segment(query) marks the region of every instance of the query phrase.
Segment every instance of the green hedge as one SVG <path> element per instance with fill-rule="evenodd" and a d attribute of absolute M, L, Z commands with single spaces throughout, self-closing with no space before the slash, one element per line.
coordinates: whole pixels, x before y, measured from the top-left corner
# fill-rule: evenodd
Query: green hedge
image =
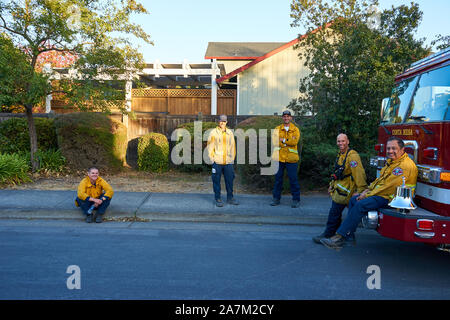
<path fill-rule="evenodd" d="M 176 169 L 181 171 L 188 172 L 205 172 L 211 170 L 211 166 L 204 162 L 201 164 L 193 164 L 194 160 L 194 121 L 189 123 L 185 123 L 178 126 L 177 129 L 185 129 L 189 132 L 191 139 L 191 158 L 192 164 L 187 163 L 180 164 L 175 166 Z M 215 122 L 202 122 L 202 137 L 198 137 L 196 138 L 202 140 L 202 148 L 203 153 L 207 145 L 207 141 L 203 141 L 203 137 L 206 131 L 215 128 L 219 125 Z M 177 144 L 182 142 L 182 137 L 175 143 Z"/>
<path fill-rule="evenodd" d="M 138 143 L 138 166 L 139 170 L 154 172 L 164 172 L 168 170 L 169 164 L 169 143 L 165 135 L 157 133 L 149 133 L 139 138 Z"/>
<path fill-rule="evenodd" d="M 23 182 L 27 182 L 32 181 L 28 174 L 29 168 L 29 161 L 24 154 L 4 154 L 0 153 L 0 185 L 19 184 Z"/>
<path fill-rule="evenodd" d="M 295 124 L 300 128 L 301 136 L 298 147 L 300 157 L 299 166 L 299 181 L 303 191 L 314 190 L 325 190 L 329 183 L 335 160 L 338 150 L 335 140 L 325 141 L 318 140 L 317 129 L 311 119 L 305 118 L 298 118 L 300 122 Z M 248 164 L 248 142 L 246 142 L 246 164 L 237 164 L 237 170 L 242 182 L 260 189 L 272 190 L 274 182 L 274 176 L 261 176 L 260 171 L 261 167 L 268 167 L 260 164 Z M 262 129 L 272 129 L 282 123 L 281 117 L 271 116 L 250 118 L 238 124 L 237 128 L 245 130 L 252 128 L 257 130 Z M 360 155 L 362 159 L 369 181 L 374 177 L 376 173 L 368 164 L 371 153 L 360 152 Z M 284 179 L 284 191 L 289 192 L 289 184 L 288 179 Z M 268 133 L 268 140 L 267 145 L 270 146 L 270 136 Z M 271 152 L 267 150 L 267 156 Z"/>
<path fill-rule="evenodd" d="M 84 112 L 74 113 L 58 115 L 55 120 L 55 124 L 58 138 L 58 144 L 62 154 L 67 161 L 67 165 L 70 169 L 79 170 L 85 170 L 92 166 L 96 166 L 103 172 L 113 172 L 121 170 L 125 162 L 127 145 L 127 128 L 120 122 L 112 119 L 103 113 Z"/>
<path fill-rule="evenodd" d="M 366 149 L 361 152 L 359 152 L 360 157 L 364 167 L 367 179 L 367 183 L 369 184 L 374 181 L 377 177 L 377 168 L 375 167 L 370 166 L 370 158 L 378 155 L 374 149 L 373 150 L 373 145 L 368 145 Z"/>
<path fill-rule="evenodd" d="M 0 153 L 10 153 L 25 152 L 30 150 L 30 143 L 27 120 L 23 118 L 11 118 L 0 123 Z M 41 150 L 57 149 L 57 138 L 54 121 L 53 119 L 41 118 L 35 118 L 34 120 L 36 128 L 38 144 L 38 148 Z"/>
<path fill-rule="evenodd" d="M 335 144 L 324 142 L 320 142 L 318 143 L 312 139 L 314 133 L 309 131 L 310 128 L 305 128 L 304 131 L 305 135 L 303 152 L 302 154 L 303 158 L 300 169 L 300 183 L 305 190 L 318 189 L 326 188 L 328 186 L 338 150 Z M 311 137 L 307 135 L 311 133 Z"/>
<path fill-rule="evenodd" d="M 306 120 L 302 128 L 303 144 L 302 157 L 303 155 L 300 171 L 300 182 L 304 190 L 311 190 L 326 189 L 329 183 L 331 174 L 334 168 L 334 164 L 338 151 L 335 139 L 318 141 L 317 129 L 312 120 Z M 366 150 L 356 150 L 359 154 L 366 173 L 368 184 L 376 178 L 376 168 L 370 167 L 369 163 L 370 157 L 374 155 L 373 146 L 367 146 Z M 352 138 L 350 135 L 350 148 L 352 148 Z"/>
<path fill-rule="evenodd" d="M 60 150 L 49 149 L 51 150 L 38 150 L 35 155 L 39 163 L 39 168 L 37 172 L 40 173 L 56 173 L 63 172 L 66 167 L 66 159 L 62 154 Z M 30 151 L 22 152 L 21 151 L 20 156 L 25 157 L 29 163 L 31 168 L 31 162 Z"/>
<path fill-rule="evenodd" d="M 258 189 L 263 189 L 268 191 L 272 189 L 274 184 L 275 179 L 275 175 L 261 175 L 261 167 L 267 167 L 270 165 L 261 165 L 259 160 L 259 148 L 261 147 L 258 143 L 258 148 L 257 152 L 258 156 L 258 164 L 249 164 L 249 148 L 248 137 L 246 137 L 245 152 L 246 157 L 245 164 L 237 164 L 237 171 L 240 177 L 242 183 L 252 186 Z M 282 123 L 282 118 L 279 116 L 259 116 L 255 117 L 249 118 L 241 122 L 237 125 L 237 129 L 241 129 L 245 131 L 249 129 L 255 129 L 259 141 L 259 129 L 267 129 L 267 140 L 265 153 L 267 157 L 271 156 L 271 130 Z M 302 149 L 301 139 L 298 144 L 298 148 L 300 159 L 302 159 L 301 151 Z M 289 190 L 289 184 L 286 178 L 284 181 L 284 190 Z M 298 124 L 294 123 L 295 124 L 299 127 Z"/>

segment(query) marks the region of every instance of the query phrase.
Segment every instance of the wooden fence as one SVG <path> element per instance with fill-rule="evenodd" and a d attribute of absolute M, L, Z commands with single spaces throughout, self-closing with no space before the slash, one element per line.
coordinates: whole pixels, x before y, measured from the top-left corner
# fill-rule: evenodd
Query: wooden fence
<path fill-rule="evenodd" d="M 162 113 L 174 115 L 196 115 L 199 113 L 206 115 L 211 115 L 211 90 L 207 89 L 132 89 L 131 111 L 138 112 Z M 236 90 L 230 89 L 219 89 L 217 92 L 217 114 L 236 115 Z M 51 108 L 56 114 L 78 112 L 66 104 L 63 100 L 53 99 L 51 102 Z M 119 111 L 113 105 L 110 111 Z"/>
<path fill-rule="evenodd" d="M 205 115 L 211 115 L 211 89 L 132 89 L 132 103 L 131 110 L 137 112 L 162 112 L 175 115 L 195 115 L 200 112 Z M 230 89 L 219 89 L 217 92 L 217 114 L 236 115 L 236 90 Z"/>

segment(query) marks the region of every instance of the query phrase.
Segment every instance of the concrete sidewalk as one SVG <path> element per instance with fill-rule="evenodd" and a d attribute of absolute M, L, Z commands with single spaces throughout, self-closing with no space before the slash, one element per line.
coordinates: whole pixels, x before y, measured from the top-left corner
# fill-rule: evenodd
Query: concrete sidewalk
<path fill-rule="evenodd" d="M 331 201 L 327 195 L 302 195 L 300 208 L 290 208 L 291 200 L 290 195 L 284 196 L 281 201 L 281 205 L 274 207 L 270 206 L 271 196 L 267 195 L 235 195 L 236 200 L 240 203 L 238 206 L 225 204 L 222 208 L 215 207 L 213 194 L 171 193 L 124 192 L 116 192 L 106 213 L 105 220 L 135 219 L 139 221 L 171 221 L 194 222 L 211 222 L 275 224 L 316 225 L 325 225 Z M 79 208 L 75 207 L 74 202 L 76 191 L 13 190 L 0 190 L 0 218 L 41 219 L 84 219 L 84 215 Z"/>

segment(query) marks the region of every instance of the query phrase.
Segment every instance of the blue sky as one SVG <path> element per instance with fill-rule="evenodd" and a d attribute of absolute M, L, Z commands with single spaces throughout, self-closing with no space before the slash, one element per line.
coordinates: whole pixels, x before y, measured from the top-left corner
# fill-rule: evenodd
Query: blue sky
<path fill-rule="evenodd" d="M 150 63 L 158 59 L 162 63 L 180 63 L 185 59 L 192 63 L 201 63 L 208 62 L 204 58 L 208 42 L 225 42 L 229 41 L 244 42 L 287 42 L 296 38 L 298 34 L 304 31 L 290 26 L 292 20 L 290 16 L 290 6 L 291 0 L 229 0 L 225 1 L 207 0 L 153 0 L 140 0 L 151 14 L 137 17 L 134 22 L 139 23 L 154 41 L 154 46 L 137 42 L 146 62 Z M 429 45 L 437 34 L 448 34 L 450 27 L 450 20 L 448 16 L 450 9 L 450 0 L 416 0 L 423 14 L 423 18 L 417 33 L 417 38 L 426 38 Z M 409 5 L 412 0 L 379 0 L 379 6 L 380 10 L 403 4 Z"/>

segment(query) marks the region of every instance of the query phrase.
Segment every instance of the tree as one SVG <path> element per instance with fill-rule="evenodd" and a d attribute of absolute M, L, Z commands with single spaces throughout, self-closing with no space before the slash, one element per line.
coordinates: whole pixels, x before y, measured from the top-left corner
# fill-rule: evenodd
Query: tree
<path fill-rule="evenodd" d="M 320 0 L 293 0 L 291 4 L 291 16 L 294 20 L 292 26 L 304 26 L 308 33 L 298 45 L 302 50 L 299 58 L 305 58 L 305 64 L 312 72 L 300 81 L 300 97 L 292 102 L 290 107 L 299 113 L 310 112 L 314 114 L 320 137 L 331 141 L 340 132 L 346 132 L 352 141 L 352 145 L 362 151 L 366 149 L 368 144 L 376 138 L 381 99 L 390 95 L 394 82 L 394 77 L 413 62 L 429 54 L 429 48 L 424 48 L 422 39 L 416 40 L 412 37 L 420 22 L 422 14 L 417 4 L 412 3 L 410 7 L 402 6 L 378 13 L 373 7 L 378 4 L 376 0 L 363 1 L 357 0 L 337 0 L 330 3 Z"/>
<path fill-rule="evenodd" d="M 0 34 L 0 106 L 11 107 L 18 105 L 33 105 L 41 101 L 42 95 L 46 95 L 50 90 L 46 77 L 41 74 L 35 72 L 29 62 L 27 55 L 21 50 L 15 47 L 12 41 L 4 34 Z"/>
<path fill-rule="evenodd" d="M 0 88 L 9 88 L 0 95 L 0 105 L 10 106 L 16 104 L 25 106 L 29 128 L 31 151 L 32 169 L 36 171 L 39 165 L 34 155 L 37 150 L 37 138 L 33 118 L 33 106 L 40 102 L 50 93 L 61 93 L 74 106 L 82 110 L 92 110 L 109 111 L 109 101 L 123 100 L 124 94 L 120 87 L 121 76 L 142 68 L 142 56 L 131 44 L 128 34 L 151 44 L 150 36 L 138 25 L 131 22 L 132 14 L 147 14 L 146 9 L 135 0 L 39 0 L 5 1 L 1 0 L 0 5 L 0 26 L 2 51 L 0 55 Z M 77 58 L 72 68 L 74 77 L 60 80 L 55 88 L 50 85 L 48 76 L 38 65 L 38 60 L 41 55 L 53 51 L 73 56 Z"/>
<path fill-rule="evenodd" d="M 436 49 L 439 50 L 443 50 L 449 47 L 450 47 L 450 36 L 448 35 L 444 36 L 440 34 L 436 36 L 435 41 L 434 39 L 431 43 L 432 47 L 436 45 Z"/>

